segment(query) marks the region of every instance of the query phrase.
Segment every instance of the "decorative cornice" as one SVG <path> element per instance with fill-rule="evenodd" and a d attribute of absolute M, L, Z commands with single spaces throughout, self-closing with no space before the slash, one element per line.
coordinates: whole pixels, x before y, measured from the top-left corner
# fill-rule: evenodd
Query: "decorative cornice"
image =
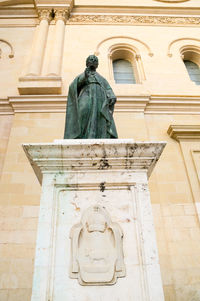
<path fill-rule="evenodd" d="M 145 114 L 188 114 L 199 115 L 200 113 L 200 96 L 187 96 L 179 95 L 181 96 L 165 95 L 161 96 L 157 95 L 152 95 L 145 109 Z"/>
<path fill-rule="evenodd" d="M 9 101 L 10 105 L 15 113 L 22 113 L 29 112 L 33 113 L 38 112 L 65 112 L 66 108 L 67 96 L 51 95 L 25 95 L 27 96 L 22 96 L 10 97 Z"/>
<path fill-rule="evenodd" d="M 46 21 L 50 22 L 52 18 L 51 14 L 51 10 L 45 9 L 42 9 L 38 10 L 39 19 L 40 21 L 44 20 L 48 20 Z"/>
<path fill-rule="evenodd" d="M 122 15 L 103 15 L 101 14 L 97 15 L 87 14 L 89 15 L 83 14 L 72 14 L 69 19 L 68 22 L 70 24 L 116 24 L 122 25 L 120 24 L 133 25 L 139 25 L 143 24 L 148 25 L 174 25 L 179 26 L 196 25 L 196 26 L 200 25 L 200 17 L 185 17 L 163 16 L 146 16 Z"/>
<path fill-rule="evenodd" d="M 168 15 L 156 15 L 155 11 L 149 15 L 145 13 L 140 12 L 136 14 L 135 12 L 131 13 L 108 13 L 110 14 L 103 13 L 99 13 L 95 14 L 95 12 L 87 13 L 88 12 L 80 13 L 74 12 L 70 14 L 72 7 L 66 6 L 42 6 L 36 7 L 40 18 L 47 18 L 46 12 L 52 12 L 53 7 L 54 12 L 59 11 L 63 12 L 64 11 L 66 12 L 67 24 L 74 25 L 78 24 L 85 25 L 91 24 L 116 25 L 137 25 L 168 26 L 200 26 L 200 18 L 198 13 L 187 13 L 187 16 L 180 13 L 180 17 L 178 13 L 174 17 L 172 14 Z M 33 20 L 37 18 L 37 12 L 33 8 L 13 9 L 8 10 L 6 7 L 1 10 L 0 23 L 0 27 L 7 26 L 21 26 L 25 25 L 32 26 L 37 25 L 37 21 Z M 51 21 L 54 23 L 55 19 Z"/>
<path fill-rule="evenodd" d="M 173 96 L 169 95 L 165 96 L 154 96 L 146 95 L 118 96 L 116 92 L 117 97 L 117 101 L 115 107 L 115 112 L 133 112 L 140 112 L 146 114 L 176 114 L 189 115 L 187 114 L 200 115 L 200 96 Z M 20 96 L 10 97 L 7 99 L 0 99 L 0 115 L 5 114 L 25 113 L 44 112 L 57 112 L 64 113 L 66 110 L 67 95 L 22 95 Z"/>
<path fill-rule="evenodd" d="M 62 20 L 63 22 L 67 22 L 66 21 L 69 16 L 69 12 L 67 10 L 61 9 L 55 9 L 54 12 L 55 14 L 54 19 L 56 23 L 58 20 Z"/>
<path fill-rule="evenodd" d="M 179 142 L 181 141 L 179 140 L 192 139 L 200 139 L 200 125 L 170 125 L 167 132 L 169 136 Z"/>
<path fill-rule="evenodd" d="M 74 0 L 61 0 L 57 1 L 45 0 L 34 0 L 35 2 L 35 6 L 37 10 L 50 10 L 55 12 L 56 10 L 60 11 L 64 11 L 68 13 L 66 14 L 69 15 L 74 5 Z"/>

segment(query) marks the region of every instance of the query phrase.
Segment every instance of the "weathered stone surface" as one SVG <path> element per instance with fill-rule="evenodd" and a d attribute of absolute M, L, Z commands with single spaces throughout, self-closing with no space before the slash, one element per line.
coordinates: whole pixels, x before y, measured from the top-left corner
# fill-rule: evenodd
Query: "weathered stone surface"
<path fill-rule="evenodd" d="M 25 150 L 35 171 L 42 183 L 42 191 L 38 229 L 34 276 L 32 295 L 32 301 L 45 301 L 49 299 L 55 301 L 66 300 L 71 301 L 75 300 L 84 301 L 103 300 L 107 301 L 130 300 L 144 301 L 148 300 L 155 301 L 160 301 L 164 300 L 151 206 L 148 186 L 147 173 L 151 172 L 164 147 L 164 143 L 134 143 L 132 139 L 125 140 L 109 139 L 107 140 L 63 140 L 50 144 L 40 144 L 24 145 Z M 85 263 L 82 241 L 86 246 L 86 241 L 82 231 L 81 244 L 72 249 L 72 259 L 70 258 L 71 246 L 70 236 L 75 242 L 75 231 L 85 225 L 84 218 L 86 213 L 86 221 L 92 217 L 85 212 L 94 206 L 105 208 L 105 212 L 109 212 L 112 226 L 118 224 L 123 233 L 123 257 L 127 276 L 118 278 L 117 282 L 111 280 L 110 271 L 116 274 L 117 266 L 114 271 L 111 267 L 108 274 L 97 280 L 97 269 L 95 269 L 93 277 L 82 273 L 82 268 Z M 113 249 L 109 246 L 110 268 L 116 258 L 115 250 L 122 250 L 119 241 Z M 77 258 L 80 265 L 78 271 L 71 267 L 75 250 L 79 252 Z M 76 272 L 80 274 L 79 281 L 94 285 L 80 285 L 78 281 L 69 277 L 69 270 L 72 277 Z M 123 261 L 121 260 L 121 275 L 124 275 Z M 102 285 L 104 279 L 109 284 L 113 281 L 114 285 Z M 83 224 L 76 227 L 81 221 L 81 216 Z M 101 285 L 97 285 L 99 281 Z"/>
<path fill-rule="evenodd" d="M 59 172 L 75 171 L 102 170 L 143 170 L 147 171 L 148 176 L 150 176 L 151 172 L 160 156 L 161 153 L 165 145 L 165 142 L 134 142 L 133 139 L 66 139 L 64 140 L 55 140 L 55 143 L 44 143 L 24 144 L 23 147 L 41 184 L 42 181 L 42 175 L 45 171 L 58 173 Z"/>
<path fill-rule="evenodd" d="M 108 212 L 102 207 L 98 205 L 93 206 L 88 208 L 83 212 L 80 223 L 74 225 L 70 231 L 71 245 L 71 257 L 70 278 L 78 278 L 80 285 L 107 285 L 116 283 L 117 277 L 125 277 L 125 267 L 123 257 L 123 248 L 122 244 L 123 232 L 118 224 L 112 222 Z"/>

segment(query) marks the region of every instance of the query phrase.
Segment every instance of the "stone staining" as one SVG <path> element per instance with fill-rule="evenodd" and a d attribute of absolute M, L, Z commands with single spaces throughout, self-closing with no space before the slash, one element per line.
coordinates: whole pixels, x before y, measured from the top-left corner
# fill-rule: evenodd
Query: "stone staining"
<path fill-rule="evenodd" d="M 71 243 L 71 258 L 70 277 L 77 279 L 81 285 L 111 285 L 116 283 L 118 277 L 125 277 L 125 268 L 123 256 L 123 231 L 117 223 L 113 223 L 106 209 L 98 205 L 94 205 L 85 210 L 82 215 L 80 223 L 73 226 L 70 233 Z"/>

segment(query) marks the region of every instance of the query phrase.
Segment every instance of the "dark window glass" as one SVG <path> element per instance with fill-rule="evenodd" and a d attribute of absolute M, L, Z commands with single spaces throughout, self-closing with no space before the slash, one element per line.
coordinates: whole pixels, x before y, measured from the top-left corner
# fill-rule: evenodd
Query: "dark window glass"
<path fill-rule="evenodd" d="M 187 60 L 184 60 L 184 63 L 185 65 L 191 80 L 194 82 L 196 83 L 194 84 L 200 85 L 200 70 L 199 66 L 195 63 L 191 61 Z"/>
<path fill-rule="evenodd" d="M 133 70 L 133 68 L 130 62 L 126 60 L 120 59 L 113 61 L 113 69 L 115 82 L 119 84 L 135 84 L 136 82 Z"/>

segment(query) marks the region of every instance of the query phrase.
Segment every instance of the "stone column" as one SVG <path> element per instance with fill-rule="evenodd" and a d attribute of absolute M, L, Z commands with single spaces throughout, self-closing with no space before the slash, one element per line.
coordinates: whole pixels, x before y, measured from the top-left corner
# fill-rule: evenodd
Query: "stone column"
<path fill-rule="evenodd" d="M 49 76 L 50 75 L 56 76 L 60 75 L 61 64 L 63 51 L 64 34 L 65 30 L 65 23 L 67 14 L 66 10 L 60 10 L 62 9 L 58 10 L 55 10 L 55 23 L 56 21 L 54 36 L 54 42 L 50 58 L 49 66 L 48 67 L 48 71 L 47 75 Z"/>
<path fill-rule="evenodd" d="M 30 62 L 28 69 L 28 71 L 26 75 L 31 76 L 36 76 L 40 75 L 41 71 L 44 54 L 48 32 L 50 17 L 50 10 L 43 10 L 39 11 L 39 16 L 40 22 L 37 33 L 36 34 L 36 40 L 34 41 L 34 45 L 32 51 Z"/>

